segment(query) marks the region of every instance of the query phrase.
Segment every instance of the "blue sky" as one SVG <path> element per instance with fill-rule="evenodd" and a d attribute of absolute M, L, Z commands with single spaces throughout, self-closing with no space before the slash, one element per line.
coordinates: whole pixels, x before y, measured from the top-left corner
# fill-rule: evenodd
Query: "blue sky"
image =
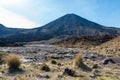
<path fill-rule="evenodd" d="M 89 20 L 96 22 L 103 25 L 108 26 L 120 27 L 120 7 L 120 0 L 8 0 L 0 0 L 0 12 L 1 10 L 0 17 L 0 23 L 3 24 L 8 27 L 23 28 L 30 28 L 39 27 L 46 24 L 51 21 L 64 15 L 70 13 L 74 13 Z"/>

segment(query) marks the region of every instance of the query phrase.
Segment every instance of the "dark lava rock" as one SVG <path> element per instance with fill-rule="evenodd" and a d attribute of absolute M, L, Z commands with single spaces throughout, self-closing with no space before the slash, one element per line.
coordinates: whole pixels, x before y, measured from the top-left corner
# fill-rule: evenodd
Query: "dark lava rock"
<path fill-rule="evenodd" d="M 106 58 L 106 56 L 101 54 L 99 54 L 92 52 L 85 52 L 83 53 L 84 57 L 85 60 L 89 59 L 93 61 L 100 61 Z"/>
<path fill-rule="evenodd" d="M 120 64 L 120 57 L 114 56 L 116 57 L 110 57 L 104 60 L 103 63 L 105 65 L 110 64 L 108 63 L 115 64 Z"/>
<path fill-rule="evenodd" d="M 48 65 L 44 64 L 42 64 L 41 69 L 41 70 L 49 72 L 47 71 L 50 71 L 50 69 Z"/>
<path fill-rule="evenodd" d="M 114 60 L 112 59 L 107 59 L 102 63 L 105 65 L 109 64 L 110 63 L 115 64 Z"/>
<path fill-rule="evenodd" d="M 75 71 L 72 70 L 68 68 L 66 68 L 63 73 L 63 75 L 74 76 L 75 76 Z"/>

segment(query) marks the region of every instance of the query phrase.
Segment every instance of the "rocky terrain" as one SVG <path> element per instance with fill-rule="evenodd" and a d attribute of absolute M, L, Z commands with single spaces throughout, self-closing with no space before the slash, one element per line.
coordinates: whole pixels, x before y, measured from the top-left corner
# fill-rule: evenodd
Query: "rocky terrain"
<path fill-rule="evenodd" d="M 119 78 L 120 72 L 120 57 L 118 56 L 113 56 L 105 54 L 98 54 L 94 52 L 90 52 L 86 50 L 81 50 L 78 48 L 63 48 L 53 45 L 32 44 L 31 44 L 27 45 L 24 45 L 24 47 L 0 47 L 0 54 L 9 54 L 13 53 L 18 55 L 21 56 L 22 63 L 21 66 L 22 71 L 20 71 L 9 73 L 7 69 L 8 68 L 6 64 L 1 64 L 0 67 L 0 80 L 120 80 L 120 76 Z M 89 67 L 90 71 L 86 68 L 73 68 L 73 62 L 75 57 L 78 53 L 82 55 L 83 57 L 83 63 L 87 66 Z M 41 70 L 42 65 L 43 66 L 47 66 L 47 70 L 45 67 L 45 70 Z"/>
<path fill-rule="evenodd" d="M 66 61 L 68 57 L 68 60 L 72 58 L 73 58 L 74 55 L 79 52 L 79 49 L 75 48 L 77 49 L 67 48 L 68 49 L 58 47 L 51 45 L 35 45 L 31 44 L 33 45 L 25 45 L 25 47 L 1 47 L 0 50 L 1 52 L 10 53 L 16 53 L 24 57 L 24 59 L 31 60 L 29 61 L 35 62 L 33 61 L 38 62 L 49 61 L 51 56 L 55 56 L 59 58 L 61 60 L 62 60 L 66 59 Z"/>
<path fill-rule="evenodd" d="M 120 28 L 108 27 L 101 25 L 83 18 L 75 14 L 67 14 L 41 27 L 26 30 L 26 29 L 7 28 L 1 24 L 0 27 L 0 76 L 0 80 L 120 80 L 120 37 L 116 37 L 120 35 Z"/>

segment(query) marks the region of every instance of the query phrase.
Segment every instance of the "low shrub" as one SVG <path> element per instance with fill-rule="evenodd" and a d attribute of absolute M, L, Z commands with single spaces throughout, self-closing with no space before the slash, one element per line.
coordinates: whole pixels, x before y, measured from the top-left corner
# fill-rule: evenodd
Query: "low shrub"
<path fill-rule="evenodd" d="M 5 61 L 9 67 L 10 70 L 15 70 L 19 69 L 19 68 L 21 64 L 20 57 L 18 55 L 14 54 L 10 54 L 6 56 L 4 60 L 5 60 Z"/>
<path fill-rule="evenodd" d="M 81 54 L 79 54 L 75 55 L 75 57 L 73 63 L 74 68 L 77 68 L 83 64 L 83 58 Z"/>
<path fill-rule="evenodd" d="M 73 62 L 73 67 L 75 68 L 79 68 L 84 71 L 91 71 L 91 67 L 90 69 L 86 64 L 83 63 L 83 58 L 81 54 L 77 54 L 75 57 L 74 61 Z"/>

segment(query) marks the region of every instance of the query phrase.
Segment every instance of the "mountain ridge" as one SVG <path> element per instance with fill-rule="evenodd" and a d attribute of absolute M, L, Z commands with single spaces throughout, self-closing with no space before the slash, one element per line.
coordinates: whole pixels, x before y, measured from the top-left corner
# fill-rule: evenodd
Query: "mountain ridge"
<path fill-rule="evenodd" d="M 31 29 L 23 31 L 18 32 L 17 34 L 13 34 L 6 38 L 4 38 L 4 40 L 9 39 L 11 43 L 12 42 L 25 42 L 34 41 L 47 40 L 58 37 L 61 38 L 69 37 L 73 37 L 90 36 L 94 36 L 98 35 L 96 36 L 109 35 L 120 35 L 120 28 L 108 27 L 104 26 L 94 22 L 90 21 L 79 16 L 75 14 L 67 14 L 63 16 L 45 25 L 41 27 Z"/>
<path fill-rule="evenodd" d="M 12 35 L 20 33 L 24 31 L 26 31 L 26 29 L 14 28 L 9 28 L 5 26 L 2 24 L 0 24 L 0 38 L 5 37 L 11 36 Z"/>
<path fill-rule="evenodd" d="M 76 36 L 74 37 L 78 36 L 76 37 L 90 35 L 92 33 L 91 37 L 92 36 L 94 35 L 92 34 L 96 35 L 100 35 L 100 33 L 104 33 L 101 35 L 107 35 L 105 34 L 110 35 L 108 34 L 113 35 L 111 34 L 112 32 L 114 36 L 114 34 L 117 34 L 117 31 L 119 35 L 120 31 L 119 33 L 120 29 L 119 28 L 115 29 L 117 28 L 113 29 L 115 28 L 109 28 L 96 23 L 83 18 L 75 14 L 67 14 L 63 16 L 45 25 L 41 27 L 36 28 L 30 33 L 43 34 L 47 36 L 54 37 L 63 36 L 67 37 L 65 36 Z M 119 31 L 116 30 L 119 29 Z M 91 31 L 94 30 L 96 31 Z M 84 33 L 87 32 L 89 33 Z M 84 31 L 85 30 L 87 31 Z M 107 32 L 109 33 L 106 33 Z"/>

